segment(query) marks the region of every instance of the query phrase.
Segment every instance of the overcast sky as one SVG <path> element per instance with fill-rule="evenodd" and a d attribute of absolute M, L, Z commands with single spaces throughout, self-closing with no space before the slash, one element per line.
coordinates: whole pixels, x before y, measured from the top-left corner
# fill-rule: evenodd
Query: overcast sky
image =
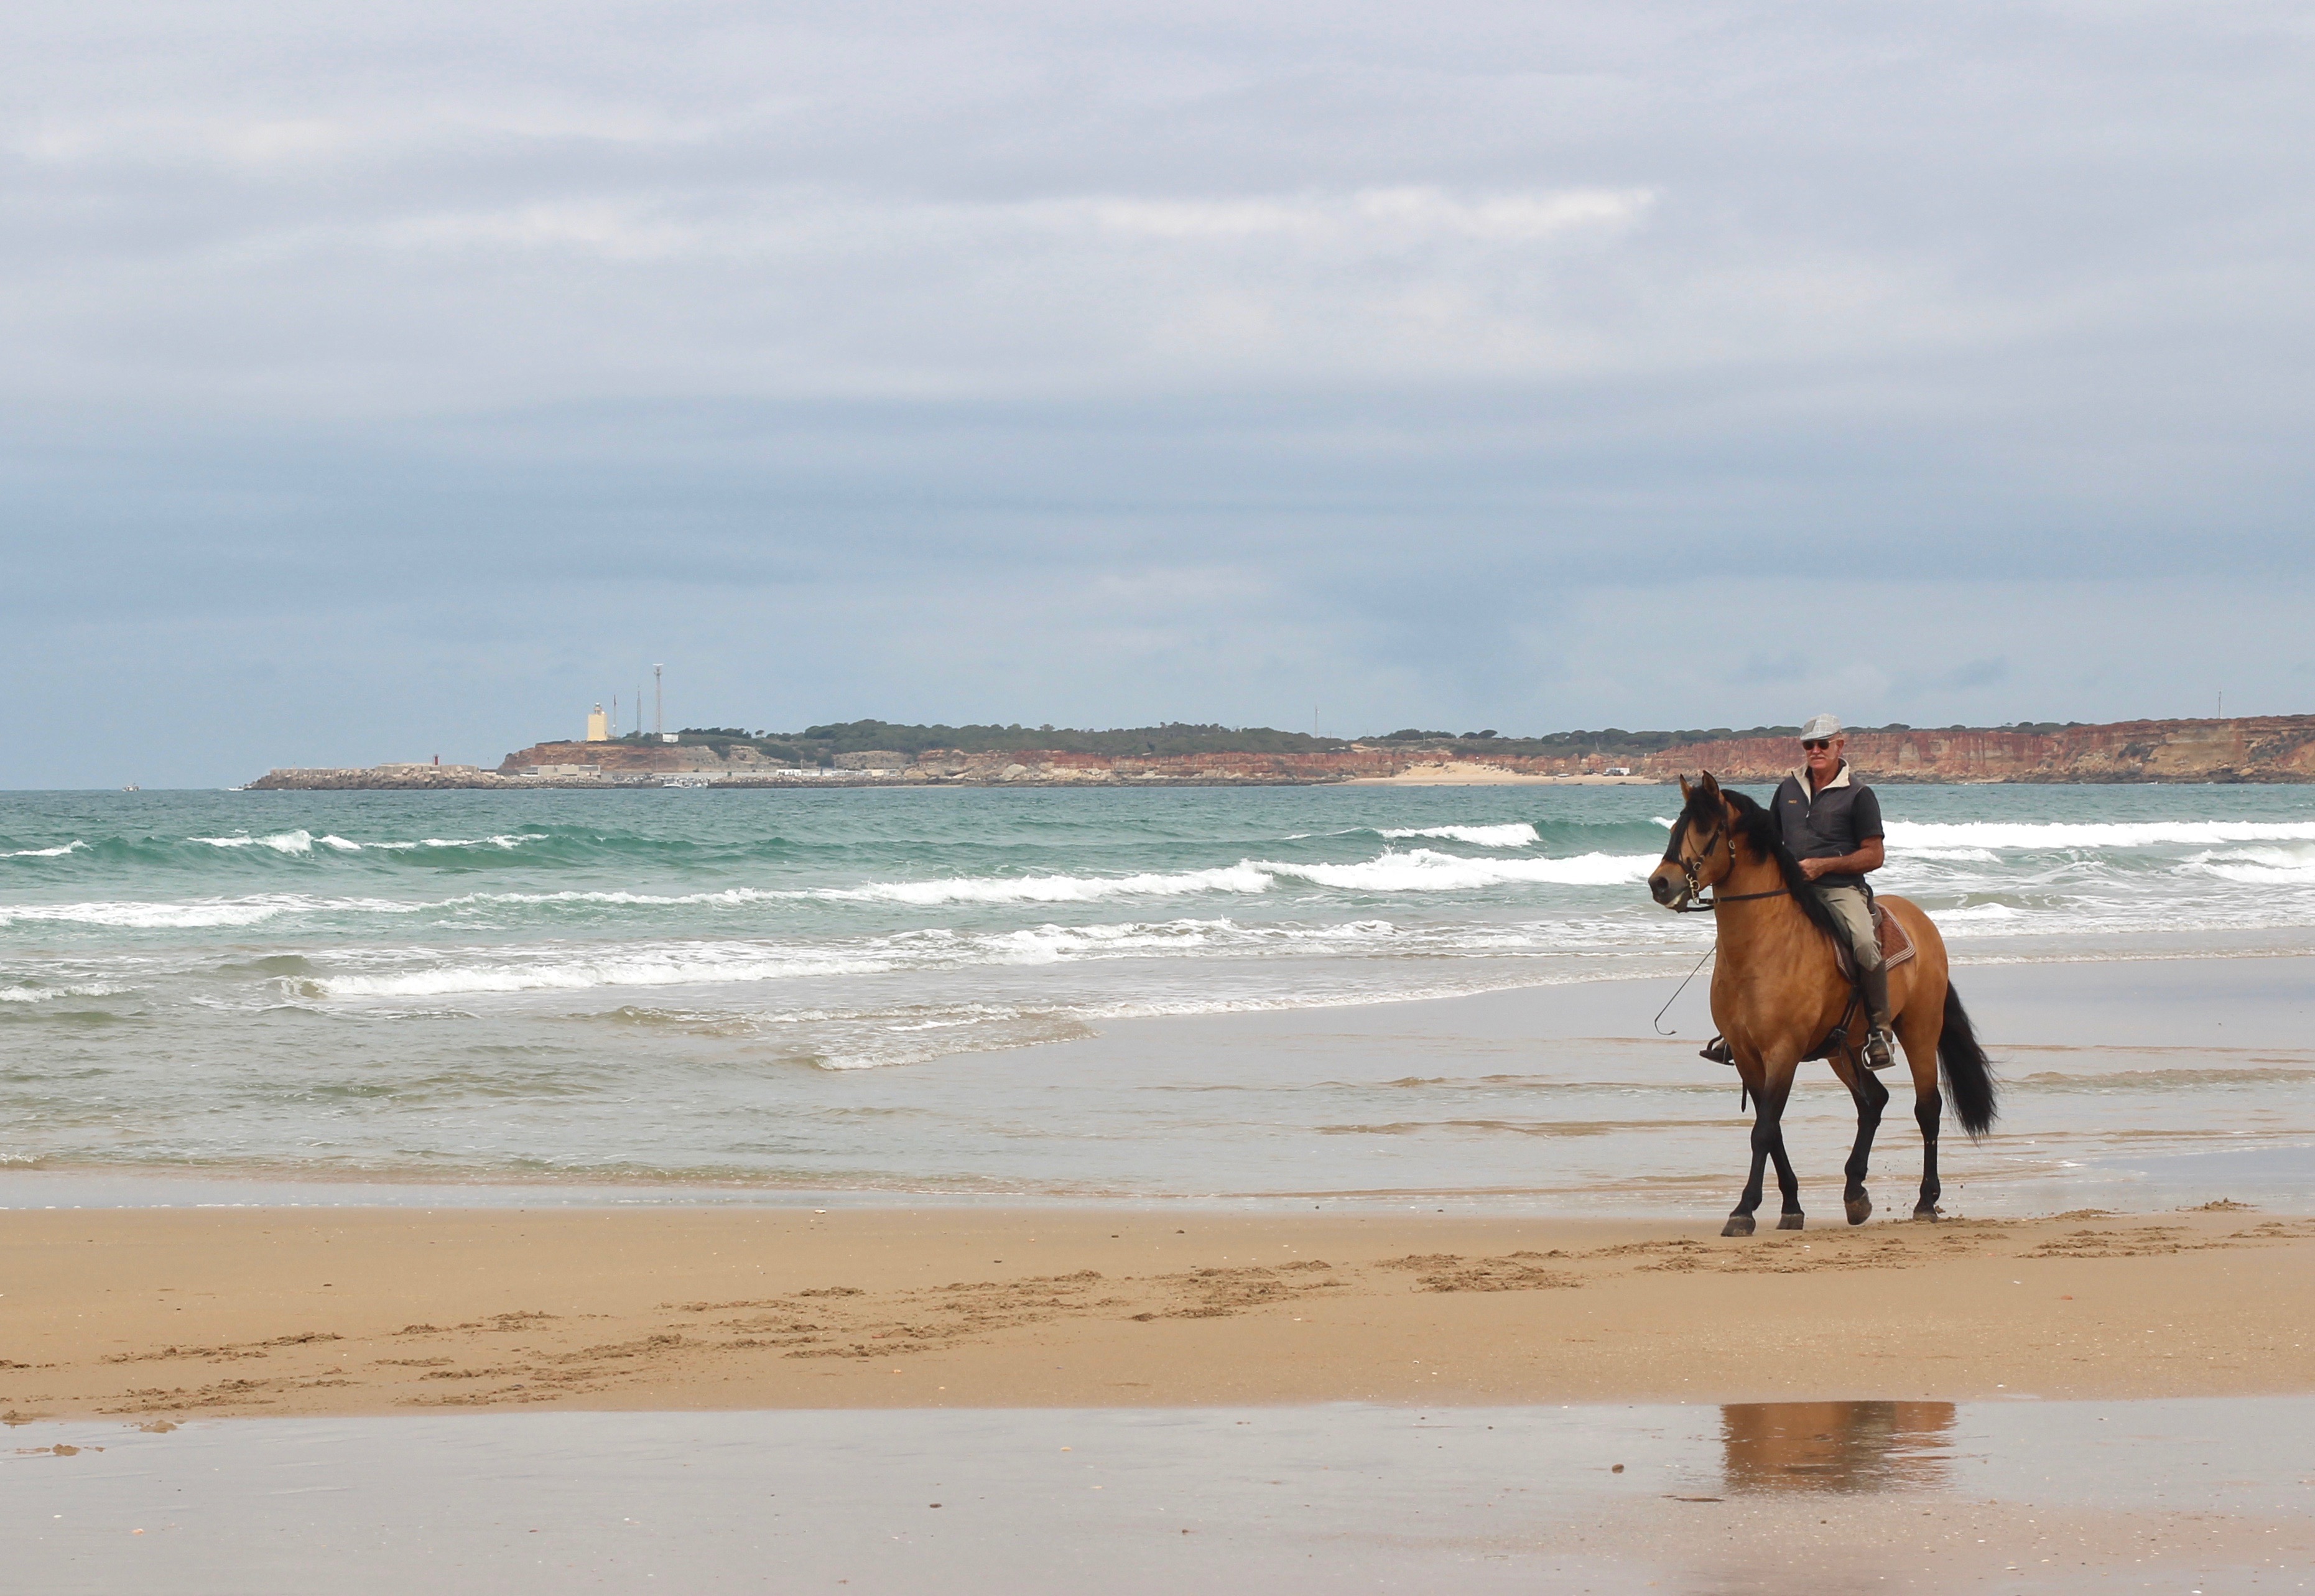
<path fill-rule="evenodd" d="M 1182 719 L 1354 732 L 1750 724 L 1831 709 L 1855 722 L 2009 722 L 2315 710 L 2309 514 L 2315 474 L 2315 9 L 2307 4 L 397 4 L 17 0 L 0 60 L 0 661 L 12 703 L 0 785 L 226 785 L 279 765 L 477 759 L 582 728 L 586 709 L 666 663 L 670 726 L 861 718 L 1113 724 Z"/>

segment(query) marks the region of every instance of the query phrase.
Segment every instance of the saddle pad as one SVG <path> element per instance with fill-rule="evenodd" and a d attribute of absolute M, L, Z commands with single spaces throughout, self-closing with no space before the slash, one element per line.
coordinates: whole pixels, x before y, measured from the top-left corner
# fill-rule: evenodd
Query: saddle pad
<path fill-rule="evenodd" d="M 1882 904 L 1876 900 L 1871 912 L 1878 945 L 1883 956 L 1885 968 L 1894 968 L 1912 959 L 1918 951 L 1911 935 L 1901 921 L 1888 913 Z M 1837 946 L 1836 952 L 1842 976 L 1852 981 L 1856 979 L 1853 962 L 1847 947 Z"/>

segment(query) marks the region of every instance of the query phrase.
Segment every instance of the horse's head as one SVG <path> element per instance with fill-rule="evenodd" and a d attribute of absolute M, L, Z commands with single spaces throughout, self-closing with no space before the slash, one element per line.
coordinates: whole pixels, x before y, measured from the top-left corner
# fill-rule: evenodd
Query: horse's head
<path fill-rule="evenodd" d="M 1679 909 L 1725 875 L 1735 861 L 1732 840 L 1733 810 L 1712 775 L 1705 771 L 1693 786 L 1684 776 L 1680 780 L 1684 801 L 1681 814 L 1674 820 L 1664 856 L 1648 877 L 1651 893 L 1659 904 Z"/>

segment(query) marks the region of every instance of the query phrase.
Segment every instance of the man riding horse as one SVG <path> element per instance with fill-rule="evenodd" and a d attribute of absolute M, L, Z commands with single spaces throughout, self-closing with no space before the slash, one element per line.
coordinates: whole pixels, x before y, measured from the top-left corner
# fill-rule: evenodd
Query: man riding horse
<path fill-rule="evenodd" d="M 1858 997 L 1836 952 L 1845 944 L 1869 992 L 1873 1064 L 1891 1062 L 1885 1030 L 1894 1022 L 1915 1092 L 1914 1115 L 1923 1139 L 1922 1179 L 1913 1217 L 1935 1219 L 1941 1189 L 1937 1159 L 1940 1120 L 1947 1104 L 1973 1140 L 1987 1133 L 1997 1113 L 1997 1081 L 1950 978 L 1950 962 L 1938 929 L 1918 905 L 1891 895 L 1879 905 L 1902 929 L 1911 951 L 1885 965 L 1874 942 L 1862 879 L 1884 860 L 1878 804 L 1842 762 L 1840 723 L 1823 715 L 1805 727 L 1807 765 L 1783 782 L 1770 808 L 1721 785 L 1708 771 L 1681 781 L 1682 802 L 1663 858 L 1648 874 L 1649 894 L 1666 909 L 1712 912 L 1716 957 L 1709 1000 L 1718 1035 L 1706 1055 L 1735 1065 L 1754 1111 L 1750 1175 L 1723 1235 L 1752 1235 L 1767 1165 L 1774 1161 L 1782 1201 L 1779 1228 L 1803 1228 L 1797 1176 L 1785 1146 L 1780 1122 L 1801 1063 L 1823 1058 L 1858 1106 L 1858 1133 L 1844 1170 L 1843 1206 L 1849 1224 L 1862 1224 L 1873 1210 L 1866 1184 L 1872 1144 L 1891 1094 L 1864 1061 L 1850 1030 Z"/>
<path fill-rule="evenodd" d="M 1893 1063 L 1889 980 L 1873 924 L 1870 889 L 1863 878 L 1885 864 L 1885 833 L 1878 801 L 1870 787 L 1856 780 L 1843 755 L 1846 733 L 1837 716 L 1816 714 L 1801 730 L 1804 766 L 1786 775 L 1771 802 L 1782 839 L 1841 928 L 1867 1006 L 1869 1029 L 1864 1050 L 1867 1065 L 1877 1072 Z"/>

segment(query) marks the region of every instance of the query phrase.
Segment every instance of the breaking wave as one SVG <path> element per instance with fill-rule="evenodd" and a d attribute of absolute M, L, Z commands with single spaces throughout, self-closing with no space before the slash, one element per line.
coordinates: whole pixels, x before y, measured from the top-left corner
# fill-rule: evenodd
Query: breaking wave
<path fill-rule="evenodd" d="M 2205 847 L 2232 843 L 2278 841 L 2315 841 L 2315 822 L 2261 821 L 2179 821 L 2071 823 L 1961 822 L 1946 823 L 1891 821 L 1886 826 L 1888 845 L 1894 849 L 1968 848 L 2020 850 L 2132 847 L 2169 845 Z"/>
<path fill-rule="evenodd" d="M 262 836 L 192 837 L 187 840 L 220 848 L 262 847 L 286 855 L 310 855 L 318 845 L 338 853 L 359 853 L 366 851 L 402 851 L 432 848 L 495 847 L 508 850 L 526 842 L 545 840 L 545 833 L 502 834 L 476 838 L 426 838 L 415 840 L 356 841 L 327 832 L 317 838 L 307 829 L 301 829 Z"/>
<path fill-rule="evenodd" d="M 43 905 L 0 905 L 0 926 L 25 923 L 72 924 L 134 930 L 217 928 L 253 926 L 289 915 L 350 911 L 401 914 L 418 913 L 431 906 L 384 900 L 324 900 L 289 893 L 232 900 L 212 900 L 186 902 L 108 901 Z"/>
<path fill-rule="evenodd" d="M 1388 839 L 1425 838 L 1459 841 L 1479 847 L 1503 848 L 1530 846 L 1541 840 L 1536 827 L 1527 822 L 1520 822 L 1495 825 L 1454 825 L 1423 828 L 1381 829 L 1377 834 Z"/>
<path fill-rule="evenodd" d="M 402 998 L 581 990 L 610 987 L 658 987 L 751 982 L 803 976 L 875 973 L 896 968 L 893 960 L 822 954 L 795 948 L 771 952 L 749 946 L 723 949 L 691 944 L 678 951 L 629 950 L 590 956 L 455 965 L 379 974 L 352 974 L 306 979 L 296 983 L 297 991 L 315 998 Z"/>
<path fill-rule="evenodd" d="M 2297 849 L 2268 847 L 2249 847 L 2222 851 L 2211 850 L 2190 856 L 2185 863 L 2188 868 L 2230 882 L 2252 885 L 2315 885 L 2315 847 Z"/>
<path fill-rule="evenodd" d="M 59 987 L 45 988 L 24 985 L 0 986 L 0 1003 L 36 1004 L 63 998 L 94 998 L 118 995 L 123 989 L 114 986 L 97 984 L 75 984 Z"/>
<path fill-rule="evenodd" d="M 1619 885 L 1643 881 L 1657 862 L 1654 855 L 1619 856 L 1593 853 L 1569 858 L 1537 859 L 1465 858 L 1423 848 L 1348 864 L 1259 863 L 1252 867 L 1274 876 L 1298 880 L 1340 890 L 1378 891 L 1457 891 L 1517 883 L 1545 883 L 1583 886 Z"/>
<path fill-rule="evenodd" d="M 60 846 L 43 848 L 30 848 L 0 853 L 0 858 L 37 858 L 61 857 L 86 848 L 90 846 L 84 841 L 76 839 Z"/>
<path fill-rule="evenodd" d="M 818 889 L 808 895 L 824 900 L 895 902 L 923 906 L 961 902 L 1085 902 L 1122 896 L 1174 896 L 1209 891 L 1255 893 L 1266 891 L 1273 884 L 1276 867 L 1243 862 L 1238 865 L 1175 873 L 1148 873 L 1124 876 L 1078 876 L 1063 874 L 1000 878 L 955 877 L 919 882 L 879 882 L 855 888 Z"/>

